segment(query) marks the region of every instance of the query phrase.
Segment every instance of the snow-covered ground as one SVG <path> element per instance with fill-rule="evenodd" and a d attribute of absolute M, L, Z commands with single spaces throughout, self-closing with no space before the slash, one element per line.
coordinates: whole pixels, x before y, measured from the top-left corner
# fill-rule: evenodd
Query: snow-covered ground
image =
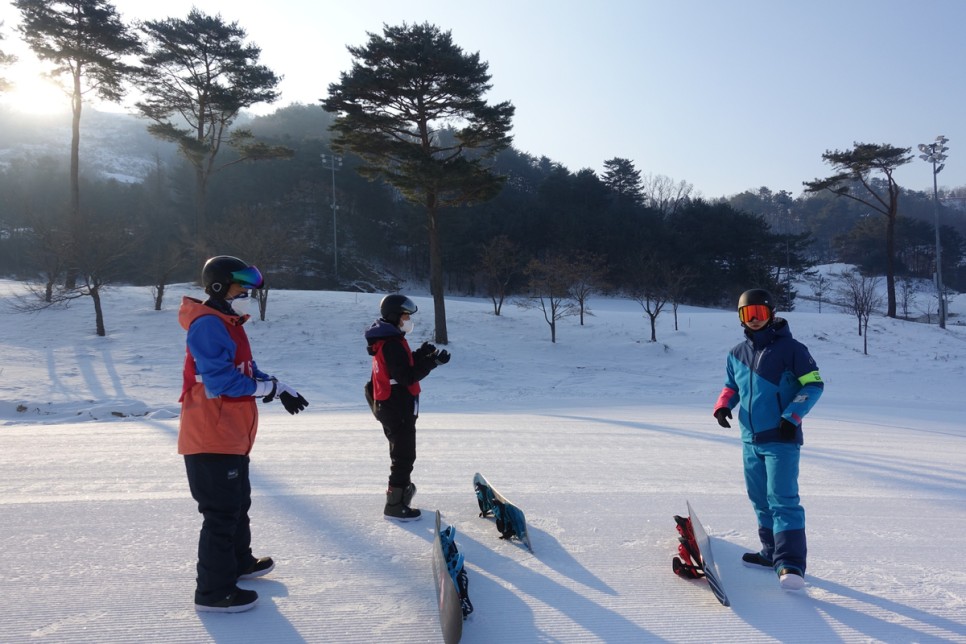
<path fill-rule="evenodd" d="M 456 527 L 476 611 L 464 625 L 463 642 L 815 641 L 966 642 L 966 328 L 951 317 L 948 329 L 875 317 L 865 356 L 854 319 L 825 306 L 820 314 L 807 301 L 786 316 L 796 337 L 808 344 L 821 369 L 827 391 L 806 421 L 800 489 L 808 516 L 809 566 L 805 593 L 784 594 L 771 572 L 741 567 L 740 553 L 757 547 L 755 519 L 744 493 L 737 430 L 719 429 L 710 412 L 722 384 L 726 351 L 741 338 L 735 312 L 683 307 L 676 332 L 670 311 L 660 316 L 656 344 L 636 302 L 598 298 L 584 327 L 574 317 L 561 322 L 556 345 L 540 312 L 509 306 L 496 318 L 487 299 L 447 299 L 452 361 L 424 381 L 415 480 L 426 519 L 403 527 L 381 518 L 388 461 L 386 441 L 361 396 L 369 365 L 361 334 L 377 312 L 377 294 L 272 291 L 267 320 L 249 325 L 258 366 L 297 387 L 312 405 L 292 418 L 277 403 L 264 406 L 252 463 L 254 547 L 279 562 L 273 575 L 241 584 L 260 592 L 260 604 L 248 613 L 198 615 L 191 606 L 199 518 L 175 447 L 184 335 L 175 318 L 181 294 L 200 295 L 193 285 L 172 287 L 163 311 L 154 311 L 148 288 L 120 287 L 105 294 L 107 338 L 95 337 L 91 302 L 30 315 L 11 312 L 8 305 L 20 284 L 0 281 L 0 597 L 0 640 L 7 642 L 441 642 L 430 557 L 433 509 Z M 684 581 L 670 571 L 677 544 L 673 514 L 685 514 L 690 500 L 709 533 L 731 608 L 721 607 L 703 581 Z M 535 553 L 500 539 L 492 520 L 479 518 L 471 478 L 478 470 L 527 512 Z M 431 298 L 421 296 L 414 340 L 429 339 L 433 315 Z"/>

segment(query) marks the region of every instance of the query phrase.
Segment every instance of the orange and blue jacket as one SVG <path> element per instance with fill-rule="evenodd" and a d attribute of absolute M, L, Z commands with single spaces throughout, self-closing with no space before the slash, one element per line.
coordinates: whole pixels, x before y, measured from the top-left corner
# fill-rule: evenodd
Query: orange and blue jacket
<path fill-rule="evenodd" d="M 198 454 L 202 453 L 246 455 L 251 451 L 257 431 L 258 413 L 254 393 L 257 380 L 267 380 L 271 377 L 257 368 L 243 324 L 249 319 L 249 315 L 239 316 L 224 313 L 193 298 L 184 297 L 179 312 L 179 323 L 187 332 L 182 394 L 179 400 L 182 405 L 178 443 L 179 454 Z"/>

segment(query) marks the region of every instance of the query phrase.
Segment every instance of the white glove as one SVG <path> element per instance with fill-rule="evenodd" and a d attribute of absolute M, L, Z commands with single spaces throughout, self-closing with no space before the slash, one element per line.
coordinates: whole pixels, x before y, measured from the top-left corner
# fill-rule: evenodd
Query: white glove
<path fill-rule="evenodd" d="M 294 397 L 298 397 L 299 395 L 297 391 L 293 388 L 286 384 L 280 381 L 276 381 L 276 387 L 277 385 L 276 394 L 277 396 L 281 396 L 284 392 Z"/>
<path fill-rule="evenodd" d="M 256 381 L 256 388 L 253 394 L 254 397 L 269 397 L 269 401 L 276 393 L 276 388 L 277 382 L 273 379 L 269 380 L 262 380 Z"/>

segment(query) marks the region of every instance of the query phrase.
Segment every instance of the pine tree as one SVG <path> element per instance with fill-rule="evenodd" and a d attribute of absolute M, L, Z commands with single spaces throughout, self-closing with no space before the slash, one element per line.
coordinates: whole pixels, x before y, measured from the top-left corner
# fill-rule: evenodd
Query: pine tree
<path fill-rule="evenodd" d="M 826 151 L 821 158 L 836 170 L 836 175 L 803 183 L 809 193 L 825 191 L 852 199 L 863 204 L 887 218 L 886 237 L 887 317 L 897 317 L 897 306 L 895 280 L 895 238 L 900 188 L 892 175 L 896 169 L 912 160 L 911 148 L 898 148 L 888 144 L 869 144 L 855 142 L 852 150 L 842 151 Z M 871 176 L 873 172 L 881 172 L 885 177 L 884 191 L 877 187 Z M 865 193 L 855 194 L 851 191 L 857 186 L 864 188 Z"/>
<path fill-rule="evenodd" d="M 504 179 L 491 172 L 488 165 L 497 153 L 511 145 L 509 133 L 514 108 L 508 101 L 491 106 L 482 98 L 490 90 L 488 64 L 481 61 L 478 53 L 468 55 L 454 43 L 450 32 L 426 23 L 418 25 L 385 26 L 382 35 L 370 33 L 367 45 L 347 48 L 354 58 L 351 71 L 342 73 L 339 82 L 329 85 L 329 96 L 322 102 L 326 110 L 336 114 L 334 147 L 351 150 L 364 160 L 358 172 L 372 179 L 381 178 L 394 187 L 409 201 L 426 208 L 430 256 L 430 285 L 435 307 L 435 342 L 448 344 L 443 283 L 442 250 L 439 216 L 442 208 L 483 202 L 497 195 Z"/>
<path fill-rule="evenodd" d="M 292 151 L 284 147 L 272 147 L 256 142 L 250 130 L 230 128 L 242 109 L 263 102 L 272 103 L 280 96 L 276 88 L 281 79 L 267 67 L 258 63 L 261 51 L 255 44 L 245 44 L 246 31 L 235 22 L 226 23 L 220 15 L 213 17 L 193 8 L 185 19 L 171 18 L 143 23 L 141 29 L 147 36 L 149 50 L 142 60 L 144 74 L 141 88 L 147 98 L 136 105 L 141 113 L 154 122 L 148 129 L 155 137 L 177 143 L 182 154 L 194 169 L 196 181 L 196 240 L 203 245 L 208 242 L 206 217 L 208 184 L 211 176 L 225 167 L 242 161 L 292 157 Z M 238 151 L 239 158 L 217 167 L 216 161 L 224 143 Z"/>

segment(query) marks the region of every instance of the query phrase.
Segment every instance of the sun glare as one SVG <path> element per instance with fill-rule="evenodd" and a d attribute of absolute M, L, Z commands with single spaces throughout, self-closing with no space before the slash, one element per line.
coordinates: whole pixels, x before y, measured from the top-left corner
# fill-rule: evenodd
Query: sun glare
<path fill-rule="evenodd" d="M 15 111 L 38 115 L 50 115 L 69 112 L 70 108 L 69 97 L 52 82 L 41 76 L 36 72 L 32 72 L 26 69 L 20 69 L 18 64 L 2 70 L 3 75 L 12 85 L 7 91 L 0 93 L 0 103 Z"/>

